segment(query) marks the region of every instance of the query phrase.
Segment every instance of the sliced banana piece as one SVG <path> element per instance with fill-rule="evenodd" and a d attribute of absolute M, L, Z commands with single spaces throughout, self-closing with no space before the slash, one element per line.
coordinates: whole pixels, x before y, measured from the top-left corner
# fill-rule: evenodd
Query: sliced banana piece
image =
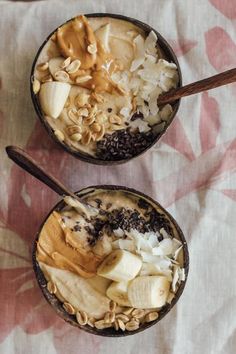
<path fill-rule="evenodd" d="M 128 298 L 130 302 L 132 307 L 139 308 L 155 308 L 164 306 L 167 300 L 169 293 L 170 287 L 170 283 L 165 276 L 141 276 L 134 279 L 130 284 L 128 288 Z"/>
<path fill-rule="evenodd" d="M 99 40 L 103 46 L 104 50 L 107 52 L 109 52 L 110 51 L 109 44 L 110 25 L 111 24 L 107 24 L 102 26 L 95 31 L 95 35 Z"/>
<path fill-rule="evenodd" d="M 67 302 L 73 306 L 77 311 L 84 311 L 90 316 L 99 319 L 104 317 L 105 313 L 109 311 L 110 301 L 106 296 L 102 295 L 99 291 L 95 290 L 87 280 L 69 271 L 56 268 L 49 266 L 44 263 L 40 262 L 39 265 L 47 279 L 51 281 L 56 286 L 57 290 L 56 296 L 62 301 Z"/>
<path fill-rule="evenodd" d="M 116 283 L 118 282 L 113 282 L 108 288 L 106 294 L 111 300 L 115 301 L 118 305 L 123 306 L 131 306 L 129 301 L 128 298 L 128 288 L 129 282 L 122 282 Z"/>
<path fill-rule="evenodd" d="M 141 259 L 137 256 L 127 251 L 123 250 L 115 250 L 108 255 L 104 260 L 100 266 L 98 267 L 97 274 L 106 278 L 119 282 L 124 281 L 126 282 L 134 278 L 139 272 L 141 268 L 142 264 Z"/>
<path fill-rule="evenodd" d="M 106 292 L 111 283 L 111 280 L 104 278 L 97 275 L 91 278 L 88 278 L 87 281 L 93 288 L 99 292 L 104 295 L 106 295 Z"/>
<path fill-rule="evenodd" d="M 45 114 L 56 119 L 60 114 L 62 111 L 70 92 L 71 85 L 67 83 L 56 82 L 52 81 L 54 82 L 47 82 L 41 85 L 40 91 L 39 92 L 39 96 L 40 104 L 42 109 Z"/>

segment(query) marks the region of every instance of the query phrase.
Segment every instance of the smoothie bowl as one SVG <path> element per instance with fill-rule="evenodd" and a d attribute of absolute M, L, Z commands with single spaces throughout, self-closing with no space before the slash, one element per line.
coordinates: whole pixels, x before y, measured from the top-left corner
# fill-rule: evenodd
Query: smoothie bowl
<path fill-rule="evenodd" d="M 116 337 L 134 334 L 144 330 L 161 320 L 177 302 L 183 291 L 187 279 L 189 262 L 187 245 L 183 234 L 176 222 L 167 211 L 151 198 L 135 190 L 124 187 L 114 186 L 94 186 L 82 190 L 76 194 L 86 202 L 99 210 L 98 216 L 88 218 L 81 213 L 74 198 L 67 197 L 56 205 L 43 223 L 35 240 L 33 252 L 33 264 L 37 280 L 44 296 L 60 317 L 71 324 L 93 334 Z"/>
<path fill-rule="evenodd" d="M 123 163 L 141 154 L 151 147 L 166 130 L 173 119 L 179 107 L 179 101 L 158 108 L 156 99 L 162 94 L 181 85 L 181 71 L 176 57 L 172 49 L 161 35 L 151 27 L 137 20 L 120 15 L 108 14 L 90 14 L 75 17 L 53 31 L 39 49 L 33 64 L 31 75 L 31 94 L 34 106 L 41 121 L 51 136 L 67 151 L 76 157 L 91 163 L 106 164 Z"/>

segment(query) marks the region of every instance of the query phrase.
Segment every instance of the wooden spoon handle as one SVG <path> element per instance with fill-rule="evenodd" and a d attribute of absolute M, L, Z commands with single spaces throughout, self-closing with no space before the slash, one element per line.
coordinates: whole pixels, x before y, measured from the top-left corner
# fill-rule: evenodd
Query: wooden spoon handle
<path fill-rule="evenodd" d="M 172 102 L 177 100 L 183 97 L 195 94 L 221 86 L 226 85 L 232 83 L 236 81 L 236 68 L 229 70 L 213 76 L 193 83 L 184 86 L 179 88 L 174 89 L 160 96 L 157 100 L 157 104 L 160 105 Z"/>
<path fill-rule="evenodd" d="M 68 195 L 73 197 L 77 199 L 78 197 L 71 191 L 63 185 L 63 184 L 37 164 L 37 162 L 21 148 L 14 146 L 8 146 L 7 145 L 6 150 L 8 157 L 21 167 L 46 185 L 53 190 L 58 194 L 62 196 Z"/>

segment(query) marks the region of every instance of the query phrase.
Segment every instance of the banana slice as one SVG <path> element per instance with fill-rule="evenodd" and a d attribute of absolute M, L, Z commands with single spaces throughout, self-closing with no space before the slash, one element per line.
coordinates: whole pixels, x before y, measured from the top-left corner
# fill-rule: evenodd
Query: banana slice
<path fill-rule="evenodd" d="M 103 318 L 105 314 L 109 309 L 110 300 L 105 296 L 95 289 L 93 287 L 87 280 L 69 271 L 56 268 L 49 266 L 44 263 L 40 262 L 39 264 L 47 280 L 51 280 L 51 282 L 55 285 L 57 290 L 56 295 L 61 301 L 68 302 L 78 311 L 85 311 L 88 315 L 93 317 L 97 319 Z"/>
<path fill-rule="evenodd" d="M 98 29 L 95 32 L 96 37 L 97 37 L 103 46 L 104 50 L 107 52 L 109 52 L 110 51 L 109 44 L 110 25 L 111 24 L 105 24 L 107 25 L 102 26 Z"/>
<path fill-rule="evenodd" d="M 115 301 L 118 305 L 123 306 L 131 306 L 131 305 L 128 299 L 128 292 L 127 294 L 129 282 L 122 282 L 116 283 L 118 282 L 113 282 L 108 288 L 106 294 L 111 300 Z"/>
<path fill-rule="evenodd" d="M 57 82 L 47 82 L 43 84 L 42 84 L 39 92 L 39 96 L 40 104 L 42 109 L 45 114 L 56 119 L 60 114 L 62 111 L 69 94 L 71 86 L 71 85 L 67 83 Z"/>
<path fill-rule="evenodd" d="M 139 272 L 141 268 L 142 264 L 141 259 L 137 256 L 127 251 L 123 250 L 115 250 L 108 255 L 104 260 L 100 266 L 98 267 L 97 274 L 106 278 L 119 282 L 124 281 L 126 282 L 134 278 Z"/>
<path fill-rule="evenodd" d="M 170 288 L 170 283 L 165 276 L 140 276 L 133 280 L 130 284 L 128 288 L 128 298 L 130 302 L 132 307 L 139 308 L 153 308 L 162 307 L 166 303 Z"/>
<path fill-rule="evenodd" d="M 91 278 L 87 278 L 86 280 L 93 288 L 99 292 L 104 295 L 106 295 L 106 292 L 108 288 L 111 283 L 111 280 L 105 278 L 97 275 Z"/>

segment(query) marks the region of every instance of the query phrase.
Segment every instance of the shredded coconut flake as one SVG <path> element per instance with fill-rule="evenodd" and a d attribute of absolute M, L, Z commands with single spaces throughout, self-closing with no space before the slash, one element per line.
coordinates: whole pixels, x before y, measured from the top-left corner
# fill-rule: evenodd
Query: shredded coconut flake
<path fill-rule="evenodd" d="M 124 107 L 120 110 L 120 114 L 126 118 L 128 118 L 130 115 L 130 108 L 128 107 Z"/>
<path fill-rule="evenodd" d="M 164 237 L 162 238 L 169 238 L 170 236 L 169 235 L 164 228 L 161 228 L 160 230 L 160 234 Z"/>
<path fill-rule="evenodd" d="M 124 236 L 124 231 L 120 228 L 114 230 L 113 231 L 115 235 L 115 236 L 119 238 Z"/>
<path fill-rule="evenodd" d="M 170 104 L 166 104 L 159 113 L 162 120 L 167 121 L 169 119 L 173 112 L 173 109 L 171 105 Z"/>
<path fill-rule="evenodd" d="M 140 35 L 138 35 L 133 41 L 133 42 L 135 46 L 135 58 L 133 61 L 131 65 L 130 71 L 132 72 L 138 69 L 143 63 L 145 59 L 145 55 L 144 40 L 142 36 Z"/>
<path fill-rule="evenodd" d="M 176 291 L 176 287 L 179 280 L 179 268 L 178 266 L 174 266 L 173 269 L 173 274 L 172 289 L 174 293 Z"/>
<path fill-rule="evenodd" d="M 175 294 L 171 292 L 170 292 L 167 299 L 167 303 L 170 304 L 171 304 L 172 301 L 175 296 Z"/>
<path fill-rule="evenodd" d="M 139 132 L 147 132 L 151 130 L 151 129 L 146 121 L 143 120 L 138 118 L 138 119 L 135 120 L 130 122 L 130 126 L 134 129 L 138 128 L 139 130 Z"/>
<path fill-rule="evenodd" d="M 157 115 L 150 115 L 144 119 L 146 120 L 144 121 L 147 121 L 150 126 L 156 125 L 157 124 L 161 122 L 161 119 L 159 114 L 155 114 Z"/>
<path fill-rule="evenodd" d="M 117 249 L 128 250 L 126 251 L 134 252 L 136 250 L 135 243 L 131 240 L 126 240 L 118 239 L 120 240 L 115 240 L 117 241 L 112 242 L 112 248 Z"/>
<path fill-rule="evenodd" d="M 174 256 L 174 260 L 177 260 L 178 257 L 181 250 L 182 250 L 183 246 L 181 246 L 175 251 Z"/>
<path fill-rule="evenodd" d="M 184 268 L 180 268 L 178 272 L 179 272 L 179 280 L 181 281 L 185 281 L 186 276 L 185 275 L 185 269 Z"/>
<path fill-rule="evenodd" d="M 157 52 L 156 46 L 157 40 L 157 36 L 155 32 L 154 31 L 150 31 L 149 34 L 145 40 L 145 45 L 144 43 L 145 51 L 150 54 L 154 54 L 154 56 Z"/>

